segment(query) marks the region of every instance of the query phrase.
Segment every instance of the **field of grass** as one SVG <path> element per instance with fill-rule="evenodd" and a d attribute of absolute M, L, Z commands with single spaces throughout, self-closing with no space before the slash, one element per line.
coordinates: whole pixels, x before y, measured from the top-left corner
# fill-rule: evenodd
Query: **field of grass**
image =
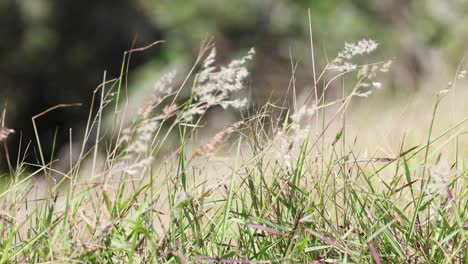
<path fill-rule="evenodd" d="M 93 100 L 99 107 L 90 109 L 88 123 L 83 136 L 70 133 L 70 141 L 83 138 L 81 147 L 70 143 L 69 162 L 60 157 L 43 157 L 41 148 L 40 141 L 40 131 L 36 131 L 36 150 L 40 163 L 35 165 L 12 159 L 10 175 L 4 175 L 4 185 L 0 193 L 0 263 L 355 263 L 465 263 L 467 256 L 467 189 L 468 166 L 467 111 L 450 114 L 451 109 L 465 109 L 463 99 L 467 94 L 464 88 L 456 88 L 456 82 L 465 76 L 462 70 L 457 71 L 449 86 L 433 93 L 420 123 L 411 124 L 389 141 L 390 136 L 377 135 L 372 138 L 353 123 L 358 119 L 376 124 L 366 126 L 367 130 L 378 130 L 379 124 L 373 119 L 382 109 L 372 109 L 373 114 L 358 117 L 350 110 L 355 100 L 373 101 L 373 91 L 382 87 L 377 77 L 388 72 L 391 61 L 356 65 L 353 58 L 371 53 L 378 47 L 373 41 L 365 40 L 347 46 L 321 72 L 313 68 L 315 87 L 302 99 L 296 95 L 291 102 L 271 102 L 263 106 L 247 107 L 246 98 L 232 97 L 245 88 L 249 61 L 255 59 L 254 50 L 222 67 L 216 66 L 215 51 L 210 43 L 204 43 L 190 73 L 178 88 L 172 83 L 175 73 L 168 73 L 155 84 L 154 90 L 127 127 L 125 81 L 127 60 L 134 50 L 125 53 L 121 76 L 115 80 L 107 80 L 105 73 L 102 84 L 95 91 Z M 220 112 L 222 108 L 242 109 L 239 120 L 212 135 L 200 135 L 209 120 L 203 117 L 213 108 Z M 327 94 L 348 75 L 341 91 L 334 91 L 335 99 Z M 180 97 L 181 90 L 191 86 L 192 96 L 184 101 Z M 66 170 L 58 170 L 55 166 L 59 159 L 68 166 Z M 32 119 L 34 124 L 47 116 L 46 111 Z M 295 94 L 295 79 L 293 73 L 289 90 Z M 6 146 L 8 134 L 5 129 L 0 138 Z M 104 126 L 105 113 L 111 118 L 110 127 Z M 374 142 L 373 149 L 361 142 Z M 60 105 L 50 111 L 74 105 Z M 452 102 L 446 111 L 445 101 Z M 397 115 L 394 127 L 400 124 Z"/>

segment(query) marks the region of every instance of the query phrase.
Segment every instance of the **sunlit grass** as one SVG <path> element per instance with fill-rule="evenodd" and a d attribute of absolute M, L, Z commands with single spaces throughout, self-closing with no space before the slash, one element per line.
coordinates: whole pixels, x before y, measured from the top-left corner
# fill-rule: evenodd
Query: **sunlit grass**
<path fill-rule="evenodd" d="M 244 101 L 230 99 L 231 93 L 240 90 L 247 75 L 245 63 L 253 56 L 252 52 L 225 68 L 215 69 L 213 51 L 203 60 L 212 45 L 205 43 L 189 75 L 178 89 L 162 89 L 172 87 L 171 76 L 159 84 L 128 127 L 124 128 L 126 107 L 122 90 L 125 62 L 119 79 L 107 81 L 104 73 L 103 84 L 96 89 L 93 100 L 99 100 L 98 109 L 91 109 L 81 149 L 70 149 L 70 169 L 62 172 L 54 170 L 55 159 L 42 156 L 39 131 L 35 130 L 40 161 L 39 165 L 18 163 L 17 169 L 12 169 L 0 194 L 0 262 L 127 263 L 374 263 L 464 263 L 467 253 L 466 182 L 468 174 L 466 146 L 466 116 L 437 133 L 432 129 L 440 117 L 438 111 L 447 91 L 435 94 L 430 122 L 418 130 L 418 139 L 401 138 L 397 154 L 389 156 L 364 155 L 355 151 L 356 139 L 348 135 L 346 114 L 352 101 L 357 97 L 368 97 L 370 91 L 367 86 L 375 76 L 368 71 L 379 71 L 386 63 L 362 65 L 341 64 L 339 76 L 367 67 L 366 73 L 359 71 L 356 84 L 350 89 L 344 89 L 342 98 L 327 102 L 324 93 L 302 104 L 295 100 L 291 107 L 273 102 L 244 112 L 239 121 L 218 132 L 202 145 L 197 131 L 208 121 L 202 118 L 210 107 L 237 106 Z M 181 103 L 178 94 L 191 80 L 193 76 L 192 96 Z M 111 109 L 114 122 L 110 129 L 101 124 L 106 107 Z M 325 81 L 325 89 L 340 77 L 325 80 L 326 75 L 318 73 L 315 82 Z M 439 150 L 441 145 L 449 147 L 450 155 L 442 159 Z M 367 42 L 356 46 L 366 53 L 370 48 Z M 333 66 L 324 70 L 336 69 L 342 61 L 335 60 Z M 221 91 L 228 84 L 231 90 Z"/>

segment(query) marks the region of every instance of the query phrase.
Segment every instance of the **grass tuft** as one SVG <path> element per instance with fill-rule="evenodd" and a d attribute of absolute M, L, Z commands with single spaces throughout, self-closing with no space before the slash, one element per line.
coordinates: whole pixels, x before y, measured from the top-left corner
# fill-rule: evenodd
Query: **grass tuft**
<path fill-rule="evenodd" d="M 72 262 L 89 263 L 435 263 L 464 263 L 467 256 L 466 182 L 468 175 L 466 159 L 466 117 L 438 132 L 435 128 L 438 110 L 446 92 L 437 93 L 428 131 L 417 139 L 402 138 L 394 155 L 367 155 L 357 150 L 357 141 L 348 130 L 348 114 L 352 101 L 368 96 L 382 85 L 375 80 L 378 74 L 388 71 L 389 61 L 359 65 L 352 61 L 353 57 L 368 54 L 379 46 L 371 39 L 349 44 L 321 72 L 316 74 L 311 29 L 311 39 L 314 85 L 304 102 L 294 97 L 294 105 L 269 103 L 262 107 L 246 109 L 246 99 L 234 97 L 244 89 L 248 76 L 248 66 L 254 55 L 253 49 L 243 57 L 221 67 L 217 67 L 212 43 L 204 43 L 193 67 L 178 89 L 173 89 L 174 72 L 164 76 L 132 119 L 126 121 L 128 102 L 123 99 L 130 53 L 150 48 L 160 42 L 124 53 L 122 69 L 119 79 L 107 80 L 104 72 L 103 81 L 93 95 L 93 100 L 99 100 L 97 112 L 91 107 L 79 154 L 75 154 L 71 143 L 68 171 L 55 170 L 56 159 L 44 157 L 36 122 L 48 112 L 75 104 L 64 104 L 53 107 L 32 118 L 41 162 L 37 165 L 20 162 L 4 181 L 0 196 L 0 263 Z M 243 109 L 241 120 L 227 126 L 203 144 L 207 137 L 199 137 L 208 120 L 209 109 Z M 336 82 L 343 82 L 342 96 L 330 100 L 328 96 Z M 104 112 L 110 105 L 112 116 L 111 130 L 104 126 Z M 190 98 L 180 98 L 181 92 L 192 81 Z M 0 140 L 5 143 L 12 130 L 1 128 Z M 443 164 L 441 147 L 450 146 L 449 154 L 443 154 L 448 166 Z M 354 75 L 356 82 L 350 86 L 342 78 Z M 318 95 L 320 82 L 324 90 Z"/>

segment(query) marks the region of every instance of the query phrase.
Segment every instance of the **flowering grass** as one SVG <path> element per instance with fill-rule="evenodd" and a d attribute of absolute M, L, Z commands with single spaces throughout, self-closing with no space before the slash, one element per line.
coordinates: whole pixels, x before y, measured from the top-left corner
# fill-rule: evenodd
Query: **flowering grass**
<path fill-rule="evenodd" d="M 115 80 L 106 80 L 94 91 L 93 102 L 98 100 L 98 109 L 91 108 L 81 147 L 77 150 L 70 147 L 69 169 L 62 171 L 55 170 L 56 158 L 47 159 L 40 154 L 39 164 L 26 164 L 18 159 L 16 168 L 12 168 L 0 195 L 0 263 L 32 263 L 41 262 L 68 263 L 385 263 L 464 263 L 467 256 L 466 180 L 468 175 L 466 142 L 467 116 L 438 132 L 434 131 L 440 105 L 447 93 L 455 92 L 453 86 L 435 95 L 431 121 L 423 137 L 410 141 L 402 137 L 397 152 L 390 156 L 363 156 L 355 151 L 355 143 L 347 131 L 347 116 L 352 100 L 364 98 L 383 86 L 376 78 L 389 70 L 390 61 L 360 65 L 353 63 L 353 57 L 372 53 L 379 45 L 370 39 L 353 44 L 346 44 L 345 49 L 320 73 L 314 74 L 314 90 L 304 102 L 294 101 L 293 105 L 270 103 L 261 107 L 246 109 L 247 101 L 239 93 L 246 88 L 249 61 L 254 60 L 253 48 L 242 58 L 220 67 L 216 66 L 215 49 L 205 42 L 193 67 L 178 89 L 173 82 L 176 74 L 172 72 L 162 77 L 128 126 L 126 100 L 123 95 L 125 70 L 131 52 L 125 53 L 121 76 Z M 227 126 L 203 143 L 198 131 L 210 120 L 203 117 L 213 108 L 230 108 L 243 110 L 240 120 Z M 329 101 L 326 95 L 330 87 L 346 75 L 355 76 L 356 83 L 350 88 L 344 87 L 340 98 Z M 112 127 L 103 127 L 105 109 L 111 109 Z M 187 100 L 180 100 L 180 93 L 191 83 L 192 94 Z M 12 130 L 3 127 L 0 139 L 5 145 Z M 440 147 L 449 145 L 449 154 L 441 158 Z M 323 83 L 322 92 L 314 94 L 319 83 Z M 40 136 L 35 131 L 40 152 Z M 38 115 L 34 123 L 47 116 Z M 77 137 L 70 132 L 70 141 Z M 293 77 L 290 89 L 295 89 Z"/>

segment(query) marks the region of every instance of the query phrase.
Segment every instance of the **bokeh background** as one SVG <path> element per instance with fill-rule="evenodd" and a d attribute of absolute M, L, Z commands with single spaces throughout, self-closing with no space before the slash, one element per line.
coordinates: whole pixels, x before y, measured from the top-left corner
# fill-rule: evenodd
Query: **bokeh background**
<path fill-rule="evenodd" d="M 117 77 L 120 70 L 123 52 L 130 49 L 133 42 L 137 46 L 144 46 L 156 40 L 166 40 L 164 44 L 134 55 L 131 62 L 129 82 L 130 96 L 141 94 L 163 71 L 177 67 L 181 75 L 192 64 L 202 41 L 213 36 L 221 61 L 227 61 L 253 47 L 258 51 L 252 66 L 252 81 L 249 89 L 250 97 L 259 103 L 284 97 L 291 75 L 291 58 L 298 63 L 296 74 L 298 89 L 310 89 L 313 80 L 310 53 L 308 8 L 310 10 L 318 67 L 325 65 L 327 56 L 332 57 L 346 43 L 370 37 L 381 44 L 375 56 L 377 60 L 390 59 L 394 61 L 393 68 L 384 81 L 385 88 L 380 95 L 390 100 L 403 96 L 410 97 L 430 84 L 434 87 L 446 83 L 446 77 L 452 75 L 468 51 L 468 0 L 350 0 L 346 1 L 336 0 L 317 1 L 313 0 L 194 0 L 190 1 L 168 0 L 151 1 L 147 0 L 0 0 L 0 107 L 7 107 L 6 126 L 18 132 L 8 140 L 14 154 L 21 134 L 24 147 L 34 136 L 30 117 L 52 106 L 61 103 L 83 103 L 83 107 L 62 109 L 49 114 L 38 122 L 44 146 L 51 143 L 56 129 L 58 145 L 68 140 L 67 129 L 72 128 L 78 133 L 86 121 L 92 92 L 101 81 L 105 69 L 109 79 Z"/>

